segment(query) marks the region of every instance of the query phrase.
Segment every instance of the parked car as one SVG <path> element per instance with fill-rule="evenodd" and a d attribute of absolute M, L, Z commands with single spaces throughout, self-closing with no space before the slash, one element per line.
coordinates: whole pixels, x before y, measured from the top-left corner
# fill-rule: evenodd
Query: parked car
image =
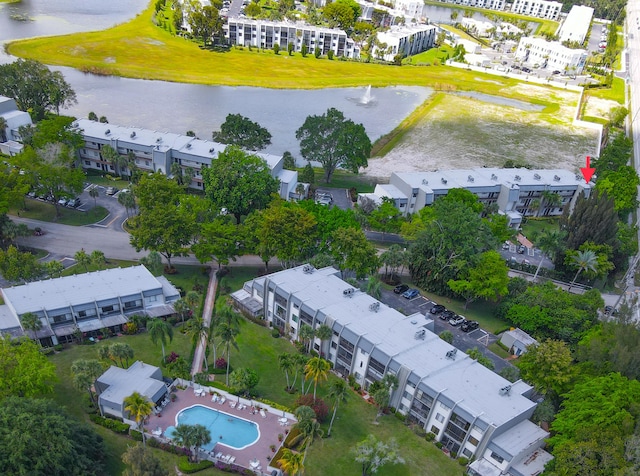
<path fill-rule="evenodd" d="M 410 287 L 406 284 L 399 284 L 401 285 L 397 285 L 394 289 L 394 293 L 397 294 L 401 294 L 408 290 L 409 288 Z"/>
<path fill-rule="evenodd" d="M 406 291 L 401 295 L 404 297 L 404 298 L 410 300 L 416 298 L 418 295 L 419 297 L 419 291 L 416 289 L 410 289 Z"/>
<path fill-rule="evenodd" d="M 458 315 L 456 315 L 450 319 L 449 320 L 449 324 L 451 324 L 453 326 L 457 326 L 461 324 L 467 320 L 462 316 Z"/>
<path fill-rule="evenodd" d="M 435 304 L 430 310 L 430 313 L 433 314 L 438 314 L 443 312 L 447 310 L 446 309 L 445 306 L 439 304 Z"/>
<path fill-rule="evenodd" d="M 461 326 L 461 330 L 465 332 L 470 332 L 479 328 L 479 323 L 476 321 L 464 321 Z"/>
<path fill-rule="evenodd" d="M 113 187 L 107 187 L 106 192 L 106 194 L 111 196 L 113 195 L 118 191 Z"/>
<path fill-rule="evenodd" d="M 447 310 L 440 314 L 440 319 L 445 320 L 447 321 L 456 316 L 455 312 L 448 310 Z"/>
<path fill-rule="evenodd" d="M 58 200 L 58 205 L 63 206 L 65 206 L 69 200 L 68 198 L 62 198 Z"/>
<path fill-rule="evenodd" d="M 508 251 L 510 248 L 510 243 L 509 241 L 505 241 L 502 245 L 502 249 Z"/>
<path fill-rule="evenodd" d="M 81 202 L 80 198 L 76 197 L 76 198 L 69 200 L 66 205 L 67 207 L 74 208 L 78 207 L 81 203 Z"/>
<path fill-rule="evenodd" d="M 517 253 L 520 254 L 524 254 L 526 250 L 526 247 L 524 245 L 520 245 L 517 250 Z"/>
<path fill-rule="evenodd" d="M 525 73 L 530 73 L 533 71 L 530 68 L 526 67 L 522 67 L 521 70 Z"/>
<path fill-rule="evenodd" d="M 555 70 L 551 73 L 554 75 L 558 75 L 561 74 L 561 71 L 557 70 Z"/>

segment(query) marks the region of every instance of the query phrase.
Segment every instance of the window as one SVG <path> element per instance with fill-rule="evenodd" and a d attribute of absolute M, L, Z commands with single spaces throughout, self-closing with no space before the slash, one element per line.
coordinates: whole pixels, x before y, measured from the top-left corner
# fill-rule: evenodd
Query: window
<path fill-rule="evenodd" d="M 504 458 L 494 452 L 492 452 L 490 456 L 491 456 L 491 458 L 500 463 L 502 463 L 504 460 Z"/>
<path fill-rule="evenodd" d="M 442 423 L 443 421 L 444 423 L 444 416 L 442 414 L 438 413 L 436 415 L 436 419 L 437 421 Z"/>
<path fill-rule="evenodd" d="M 433 425 L 430 430 L 433 434 L 438 435 L 440 430 L 437 426 Z"/>
<path fill-rule="evenodd" d="M 465 448 L 462 452 L 465 457 L 470 458 L 472 456 L 472 452 L 469 449 Z"/>
<path fill-rule="evenodd" d="M 450 410 L 451 408 L 445 404 L 441 402 L 439 402 L 441 407 L 446 410 Z"/>
<path fill-rule="evenodd" d="M 403 398 L 408 399 L 406 400 L 411 400 L 412 397 L 410 393 L 406 391 L 403 394 Z"/>
<path fill-rule="evenodd" d="M 149 296 L 146 298 L 147 302 L 156 302 L 158 298 L 158 296 L 156 295 L 151 295 L 153 296 Z"/>
<path fill-rule="evenodd" d="M 337 347 L 337 343 L 332 341 L 331 343 L 331 347 L 332 349 L 336 349 Z"/>
<path fill-rule="evenodd" d="M 475 437 L 471 436 L 469 436 L 468 441 L 468 443 L 474 446 L 477 446 L 479 442 Z"/>
<path fill-rule="evenodd" d="M 293 322 L 298 323 L 298 316 L 294 315 L 292 315 L 292 318 Z"/>
<path fill-rule="evenodd" d="M 86 160 L 84 161 L 85 165 L 90 166 L 91 164 L 92 163 L 88 160 Z"/>
<path fill-rule="evenodd" d="M 110 312 L 114 310 L 114 306 L 112 305 L 108 306 L 104 306 L 100 309 L 102 309 L 102 312 Z"/>

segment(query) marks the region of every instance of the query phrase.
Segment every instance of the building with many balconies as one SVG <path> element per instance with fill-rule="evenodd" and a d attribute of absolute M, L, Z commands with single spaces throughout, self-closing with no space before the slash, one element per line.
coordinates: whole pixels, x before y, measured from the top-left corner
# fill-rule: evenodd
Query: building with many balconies
<path fill-rule="evenodd" d="M 531 16 L 551 20 L 557 20 L 559 19 L 562 7 L 562 3 L 556 1 L 542 0 L 514 0 L 511 8 L 511 12 L 523 15 Z"/>

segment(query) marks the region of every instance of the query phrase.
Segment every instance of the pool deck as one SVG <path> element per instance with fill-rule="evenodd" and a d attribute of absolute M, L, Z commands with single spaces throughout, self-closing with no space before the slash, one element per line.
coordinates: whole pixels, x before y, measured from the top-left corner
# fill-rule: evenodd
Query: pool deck
<path fill-rule="evenodd" d="M 269 447 L 275 444 L 276 450 L 283 444 L 277 440 L 279 434 L 286 434 L 286 430 L 290 430 L 295 422 L 290 417 L 284 427 L 278 419 L 283 418 L 283 412 L 275 413 L 265 411 L 266 419 L 257 411 L 253 413 L 250 405 L 245 409 L 231 408 L 230 402 L 238 402 L 238 397 L 232 396 L 223 404 L 212 402 L 212 396 L 206 392 L 201 396 L 196 395 L 193 388 L 176 391 L 177 398 L 175 402 L 170 402 L 162 410 L 161 415 L 151 415 L 145 429 L 149 436 L 159 438 L 151 433 L 159 426 L 162 430 L 164 440 L 164 433 L 168 427 L 177 425 L 176 416 L 182 410 L 197 404 L 257 423 L 259 430 L 259 437 L 257 442 L 241 450 L 234 449 L 220 443 L 216 444 L 211 453 L 215 454 L 221 451 L 223 455 L 230 455 L 236 458 L 234 464 L 251 469 L 250 461 L 258 459 L 265 473 L 270 461 L 266 457 L 270 458 L 275 454 Z M 265 404 L 255 403 L 264 409 Z M 225 392 L 217 392 L 221 395 Z M 245 398 L 240 400 L 246 402 Z"/>

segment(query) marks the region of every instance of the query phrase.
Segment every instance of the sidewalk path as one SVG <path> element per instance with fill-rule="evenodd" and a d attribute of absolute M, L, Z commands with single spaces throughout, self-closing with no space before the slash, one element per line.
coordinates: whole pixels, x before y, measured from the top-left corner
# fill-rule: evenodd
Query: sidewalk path
<path fill-rule="evenodd" d="M 212 267 L 210 274 L 210 278 L 203 310 L 203 318 L 204 324 L 208 329 L 210 326 L 211 320 L 217 289 L 217 270 Z M 201 338 L 195 350 L 191 373 L 192 377 L 202 371 L 203 361 L 206 355 L 207 341 Z"/>

